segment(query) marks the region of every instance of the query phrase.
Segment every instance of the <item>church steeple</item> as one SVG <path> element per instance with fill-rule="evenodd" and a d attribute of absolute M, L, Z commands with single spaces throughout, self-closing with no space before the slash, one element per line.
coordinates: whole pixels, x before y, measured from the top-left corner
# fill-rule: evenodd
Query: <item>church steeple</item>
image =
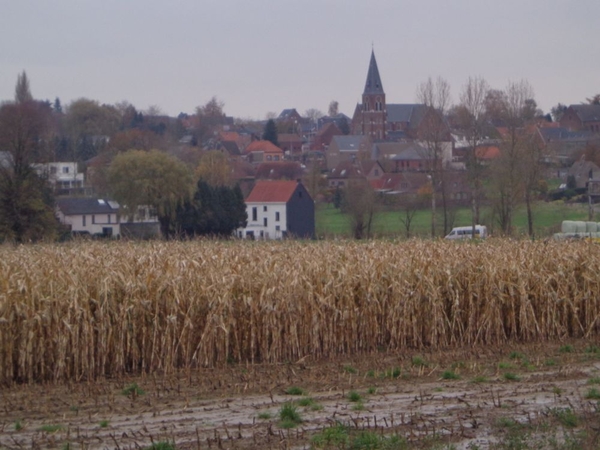
<path fill-rule="evenodd" d="M 363 95 L 368 94 L 384 94 L 384 92 L 378 68 L 374 52 L 372 49 L 371 59 L 370 60 L 365 87 Z"/>
<path fill-rule="evenodd" d="M 386 98 L 373 49 L 372 51 L 364 91 L 362 95 L 362 104 L 358 106 L 353 118 L 353 129 L 356 134 L 368 135 L 375 141 L 386 140 L 387 122 L 387 115 Z"/>

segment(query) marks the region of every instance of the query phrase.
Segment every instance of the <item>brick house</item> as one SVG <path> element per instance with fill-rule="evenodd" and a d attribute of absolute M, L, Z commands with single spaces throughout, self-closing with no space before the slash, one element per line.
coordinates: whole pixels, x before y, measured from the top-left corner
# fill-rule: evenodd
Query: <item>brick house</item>
<path fill-rule="evenodd" d="M 249 162 L 255 164 L 259 164 L 263 162 L 273 162 L 282 161 L 284 156 L 283 150 L 269 141 L 263 140 L 257 140 L 249 144 L 244 150 L 244 154 Z"/>
<path fill-rule="evenodd" d="M 291 157 L 295 156 L 299 156 L 302 152 L 302 148 L 304 141 L 302 137 L 297 134 L 293 133 L 280 133 L 277 138 L 279 146 L 283 151 Z"/>
<path fill-rule="evenodd" d="M 362 160 L 371 158 L 371 148 L 372 146 L 370 137 L 361 135 L 343 135 L 339 136 L 334 136 L 326 153 L 327 168 L 331 168 L 336 167 L 341 161 L 351 161 Z"/>
<path fill-rule="evenodd" d="M 560 125 L 570 131 L 581 131 L 586 130 L 595 133 L 600 133 L 600 105 L 585 105 L 570 105 L 565 112 L 560 120 Z"/>
<path fill-rule="evenodd" d="M 344 134 L 334 122 L 331 122 L 324 125 L 316 134 L 312 143 L 311 148 L 313 150 L 325 151 L 329 146 L 334 136 L 340 136 Z"/>

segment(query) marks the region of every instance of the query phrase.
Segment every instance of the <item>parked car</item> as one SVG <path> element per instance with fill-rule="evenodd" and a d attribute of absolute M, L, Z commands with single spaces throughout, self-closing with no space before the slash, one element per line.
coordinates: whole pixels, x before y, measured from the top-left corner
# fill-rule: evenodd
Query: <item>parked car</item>
<path fill-rule="evenodd" d="M 473 226 L 462 226 L 453 228 L 451 232 L 444 238 L 447 239 L 454 240 L 459 239 L 473 239 Z M 475 238 L 481 239 L 485 239 L 488 235 L 486 226 L 480 225 L 475 225 Z"/>

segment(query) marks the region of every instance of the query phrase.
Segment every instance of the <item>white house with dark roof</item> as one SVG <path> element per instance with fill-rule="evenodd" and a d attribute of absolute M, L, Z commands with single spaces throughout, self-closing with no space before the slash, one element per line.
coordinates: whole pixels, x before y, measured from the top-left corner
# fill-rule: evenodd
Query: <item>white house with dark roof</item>
<path fill-rule="evenodd" d="M 119 216 L 119 204 L 113 201 L 94 198 L 62 198 L 57 200 L 57 209 L 56 213 L 59 220 L 63 225 L 67 226 L 72 233 L 79 234 L 99 235 L 116 237 L 121 235 Z"/>
<path fill-rule="evenodd" d="M 302 183 L 295 181 L 280 181 L 262 180 L 257 182 L 253 189 L 245 201 L 248 218 L 246 227 L 237 230 L 237 237 L 248 239 L 279 239 L 291 237 L 306 238 L 315 238 L 315 215 L 314 201 Z"/>

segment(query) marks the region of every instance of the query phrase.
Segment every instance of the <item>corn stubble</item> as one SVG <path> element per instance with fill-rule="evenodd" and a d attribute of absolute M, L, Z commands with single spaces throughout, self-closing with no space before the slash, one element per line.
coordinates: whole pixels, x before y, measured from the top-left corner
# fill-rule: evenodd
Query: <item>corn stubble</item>
<path fill-rule="evenodd" d="M 0 383 L 81 380 L 132 373 L 171 372 L 177 369 L 221 365 L 233 361 L 254 363 L 294 361 L 307 355 L 323 356 L 408 348 L 496 345 L 509 341 L 530 342 L 600 334 L 600 247 L 587 243 L 494 241 L 473 245 L 426 241 L 390 242 L 247 243 L 210 241 L 130 243 L 126 242 L 0 247 Z"/>

